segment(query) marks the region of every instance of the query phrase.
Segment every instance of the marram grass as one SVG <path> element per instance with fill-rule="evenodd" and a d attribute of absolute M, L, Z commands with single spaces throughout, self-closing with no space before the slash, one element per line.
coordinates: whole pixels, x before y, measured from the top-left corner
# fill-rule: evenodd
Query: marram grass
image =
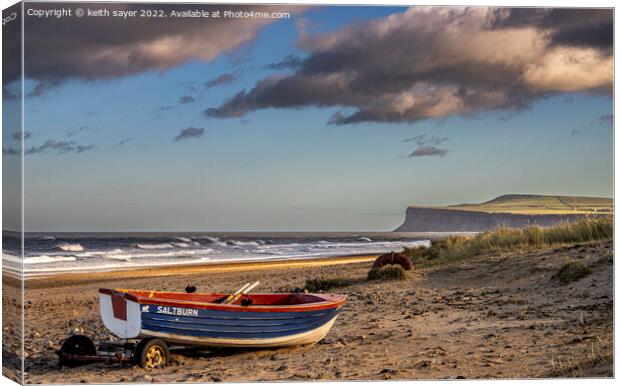
<path fill-rule="evenodd" d="M 552 227 L 544 228 L 533 226 L 524 229 L 502 228 L 481 233 L 473 237 L 459 236 L 454 236 L 441 240 L 433 241 L 430 248 L 406 248 L 402 253 L 413 259 L 414 263 L 435 262 L 461 259 L 491 253 L 504 252 L 521 249 L 539 248 L 609 239 L 613 238 L 613 221 L 611 217 L 597 218 L 590 218 L 568 223 L 559 224 Z"/>
<path fill-rule="evenodd" d="M 367 277 L 368 280 L 402 280 L 406 278 L 405 271 L 400 265 L 389 265 L 379 268 L 374 268 L 369 271 Z"/>
<path fill-rule="evenodd" d="M 561 284 L 565 285 L 578 280 L 590 274 L 591 270 L 586 265 L 581 262 L 572 261 L 565 264 L 560 269 L 553 277 L 554 278 L 558 279 Z"/>
<path fill-rule="evenodd" d="M 315 278 L 306 280 L 304 288 L 306 290 L 309 292 L 318 292 L 327 291 L 331 289 L 345 287 L 350 285 L 354 283 L 354 280 L 341 278 Z"/>

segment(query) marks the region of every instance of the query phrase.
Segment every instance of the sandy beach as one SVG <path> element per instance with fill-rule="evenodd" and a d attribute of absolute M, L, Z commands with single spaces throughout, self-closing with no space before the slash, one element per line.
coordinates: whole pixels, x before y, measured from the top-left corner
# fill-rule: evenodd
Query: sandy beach
<path fill-rule="evenodd" d="M 26 284 L 26 382 L 31 383 L 201 382 L 422 379 L 571 377 L 576 376 L 611 377 L 613 341 L 612 310 L 613 243 L 605 242 L 534 251 L 484 256 L 409 272 L 405 281 L 368 282 L 366 278 L 373 256 L 276 263 L 232 267 L 220 266 L 184 268 L 180 271 L 161 270 L 112 273 L 90 277 L 81 276 L 31 281 Z M 97 289 L 101 286 L 179 291 L 189 284 L 195 285 L 200 292 L 228 291 L 250 281 L 261 280 L 261 292 L 281 291 L 294 287 L 303 287 L 305 280 L 318 277 L 359 279 L 350 285 L 330 292 L 348 294 L 348 302 L 329 335 L 317 345 L 274 350 L 188 351 L 174 352 L 172 363 L 164 369 L 151 371 L 125 365 L 97 363 L 75 368 L 58 368 L 55 352 L 61 340 L 73 333 L 83 333 L 97 340 L 111 338 L 99 319 Z M 564 263 L 573 260 L 582 261 L 593 273 L 573 283 L 562 285 L 553 276 Z"/>

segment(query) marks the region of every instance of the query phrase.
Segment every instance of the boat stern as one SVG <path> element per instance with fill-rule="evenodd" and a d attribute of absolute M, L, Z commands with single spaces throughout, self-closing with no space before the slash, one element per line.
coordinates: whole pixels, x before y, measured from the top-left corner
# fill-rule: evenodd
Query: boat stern
<path fill-rule="evenodd" d="M 129 294 L 111 289 L 103 288 L 99 289 L 100 307 L 101 318 L 107 329 L 120 338 L 126 339 L 139 337 L 141 328 L 141 311 L 139 302 L 135 297 Z"/>

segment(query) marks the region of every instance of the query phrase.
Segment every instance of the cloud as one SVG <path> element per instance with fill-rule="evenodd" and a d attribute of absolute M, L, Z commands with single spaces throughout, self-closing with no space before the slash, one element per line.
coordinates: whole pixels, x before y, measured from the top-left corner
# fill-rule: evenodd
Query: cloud
<path fill-rule="evenodd" d="M 129 76 L 148 71 L 161 72 L 184 64 L 191 60 L 211 61 L 223 54 L 230 54 L 240 47 L 254 40 L 262 28 L 278 21 L 270 18 L 214 18 L 207 21 L 203 18 L 161 18 L 155 21 L 151 18 L 133 18 L 130 23 L 121 18 L 106 17 L 82 19 L 78 18 L 65 18 L 61 24 L 54 18 L 26 17 L 24 22 L 28 35 L 24 36 L 25 54 L 25 72 L 28 78 L 39 81 L 30 96 L 37 96 L 67 81 L 98 81 Z M 106 4 L 108 11 L 162 10 L 167 14 L 171 11 L 187 11 L 189 7 L 183 4 L 117 4 Z M 226 5 L 226 11 L 290 12 L 293 17 L 308 7 L 289 5 Z M 20 72 L 18 67 L 7 69 L 3 77 L 4 84 L 17 80 Z M 193 4 L 190 9 L 209 11 L 222 10 L 222 5 L 205 5 Z M 41 3 L 38 9 L 53 9 L 55 5 Z M 53 41 L 48 38 L 54 36 Z"/>
<path fill-rule="evenodd" d="M 576 129 L 573 129 L 570 134 L 570 136 L 575 136 L 580 135 L 580 131 Z"/>
<path fill-rule="evenodd" d="M 13 133 L 13 139 L 20 141 L 22 140 L 22 133 L 20 132 L 15 132 L 17 133 Z M 24 131 L 23 134 L 23 140 L 28 139 L 32 137 L 32 133 L 28 131 Z"/>
<path fill-rule="evenodd" d="M 75 152 L 79 154 L 80 153 L 90 150 L 94 149 L 96 145 L 92 144 L 90 145 L 77 145 L 75 148 Z"/>
<path fill-rule="evenodd" d="M 181 104 L 187 104 L 192 103 L 196 100 L 190 95 L 187 95 L 180 97 L 178 103 Z"/>
<path fill-rule="evenodd" d="M 51 80 L 43 82 L 38 82 L 32 90 L 25 95 L 30 98 L 37 97 L 41 96 L 48 92 L 57 88 L 61 85 L 61 82 L 57 80 Z"/>
<path fill-rule="evenodd" d="M 407 158 L 412 158 L 432 156 L 437 156 L 442 157 L 446 155 L 448 151 L 447 149 L 443 149 L 432 146 L 420 146 L 407 156 Z"/>
<path fill-rule="evenodd" d="M 62 141 L 48 140 L 43 145 L 30 147 L 24 151 L 25 155 L 30 155 L 46 153 L 55 153 L 59 155 L 63 154 L 72 153 L 79 154 L 93 149 L 96 147 L 94 144 L 84 145 L 79 144 L 74 141 Z M 3 154 L 8 155 L 19 155 L 20 153 L 18 149 L 8 148 L 3 150 Z"/>
<path fill-rule="evenodd" d="M 177 103 L 177 105 L 191 104 L 191 103 L 195 102 L 195 98 L 193 96 L 189 95 L 185 95 L 180 97 Z M 160 112 L 167 112 L 172 110 L 175 109 L 176 105 L 165 105 L 158 107 L 156 110 Z"/>
<path fill-rule="evenodd" d="M 303 60 L 295 54 L 290 54 L 286 56 L 280 61 L 275 63 L 268 64 L 267 68 L 280 70 L 285 69 L 295 69 L 299 67 L 303 64 Z"/>
<path fill-rule="evenodd" d="M 411 153 L 404 158 L 413 158 L 429 156 L 437 156 L 441 157 L 445 156 L 448 152 L 448 150 L 444 148 L 438 148 L 438 146 L 450 139 L 447 137 L 442 137 L 436 136 L 428 137 L 423 134 L 412 137 L 403 140 L 403 143 L 407 143 L 412 142 L 416 144 L 417 148 Z"/>
<path fill-rule="evenodd" d="M 527 26 L 533 26 L 546 30 L 553 45 L 567 45 L 587 47 L 595 47 L 610 49 L 613 42 L 613 20 L 610 13 L 610 9 L 603 9 L 547 8 L 499 8 L 495 10 L 496 17 L 493 22 L 494 27 L 516 28 Z"/>
<path fill-rule="evenodd" d="M 127 143 L 131 141 L 134 141 L 134 138 L 126 138 L 122 139 L 119 143 L 119 146 L 122 146 Z"/>
<path fill-rule="evenodd" d="M 225 84 L 230 83 L 240 78 L 242 74 L 241 72 L 236 72 L 234 73 L 226 73 L 219 75 L 219 76 L 204 83 L 204 86 L 205 90 L 214 87 Z"/>
<path fill-rule="evenodd" d="M 602 115 L 600 116 L 595 120 L 598 125 L 604 127 L 613 127 L 614 119 L 613 114 L 608 114 L 610 115 Z"/>
<path fill-rule="evenodd" d="M 68 137 L 68 138 L 76 135 L 84 131 L 88 131 L 89 130 L 89 126 L 88 125 L 84 125 L 76 129 L 67 130 L 66 133 L 66 137 Z"/>
<path fill-rule="evenodd" d="M 204 133 L 204 128 L 189 127 L 185 129 L 182 129 L 178 135 L 172 140 L 177 141 L 188 139 L 201 137 Z"/>
<path fill-rule="evenodd" d="M 19 150 L 12 148 L 4 148 L 2 149 L 3 155 L 12 156 L 19 156 L 20 154 Z"/>
<path fill-rule="evenodd" d="M 450 138 L 446 137 L 431 136 L 429 139 L 426 135 L 422 134 L 423 135 L 419 135 L 409 138 L 403 140 L 403 143 L 412 142 L 414 142 L 420 146 L 425 145 L 431 145 L 436 146 L 441 144 L 445 142 Z"/>
<path fill-rule="evenodd" d="M 254 110 L 273 108 L 336 107 L 343 108 L 329 119 L 328 123 L 338 125 L 365 122 L 415 122 L 420 120 L 453 116 L 472 116 L 492 110 L 514 111 L 526 108 L 533 100 L 563 93 L 611 93 L 613 77 L 613 56 L 607 33 L 602 35 L 600 25 L 612 21 L 612 10 L 566 9 L 560 13 L 553 9 L 506 8 L 414 7 L 404 12 L 350 25 L 338 30 L 313 36 L 302 33 L 297 46 L 307 54 L 293 73 L 271 75 L 259 80 L 252 89 L 240 91 L 220 105 L 203 111 L 207 117 L 218 118 L 241 117 Z M 568 32 L 578 30 L 592 37 L 580 39 Z"/>

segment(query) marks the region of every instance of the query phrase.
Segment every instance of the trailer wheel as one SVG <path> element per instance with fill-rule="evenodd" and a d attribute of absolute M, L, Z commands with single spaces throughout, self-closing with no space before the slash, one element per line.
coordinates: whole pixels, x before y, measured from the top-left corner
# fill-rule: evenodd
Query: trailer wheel
<path fill-rule="evenodd" d="M 132 358 L 133 362 L 143 368 L 150 369 L 161 368 L 167 365 L 170 357 L 168 348 L 165 342 L 159 339 L 143 339 L 137 346 Z"/>
<path fill-rule="evenodd" d="M 59 351 L 59 366 L 64 366 L 73 367 L 78 365 L 88 363 L 84 361 L 78 361 L 70 356 L 95 356 L 97 353 L 96 347 L 92 340 L 86 336 L 82 335 L 73 335 L 64 341 Z"/>

